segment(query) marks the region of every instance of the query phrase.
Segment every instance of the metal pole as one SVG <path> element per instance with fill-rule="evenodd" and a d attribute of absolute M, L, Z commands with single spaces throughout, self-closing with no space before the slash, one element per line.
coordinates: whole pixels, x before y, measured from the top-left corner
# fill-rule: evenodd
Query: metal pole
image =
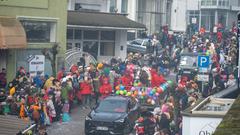
<path fill-rule="evenodd" d="M 240 79 L 239 81 L 240 77 L 240 67 L 239 69 L 240 63 L 240 59 L 239 61 L 240 55 L 239 47 L 240 41 L 240 11 L 237 16 L 238 18 L 238 19 L 237 23 L 238 21 L 237 25 L 238 31 L 237 36 L 238 34 L 237 43 L 237 47 L 238 45 L 237 50 L 238 54 L 237 58 L 237 62 L 238 76 L 237 81 L 238 79 L 238 90 L 240 88 L 239 83 L 240 85 Z"/>

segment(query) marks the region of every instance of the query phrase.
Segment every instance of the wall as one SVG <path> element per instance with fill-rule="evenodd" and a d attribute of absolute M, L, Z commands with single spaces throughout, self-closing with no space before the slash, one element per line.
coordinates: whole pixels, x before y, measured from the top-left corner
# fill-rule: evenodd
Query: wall
<path fill-rule="evenodd" d="M 185 31 L 186 29 L 186 15 L 187 5 L 186 0 L 173 0 L 172 9 L 171 22 L 171 26 L 170 26 L 173 31 Z M 188 3 L 189 5 L 191 4 L 189 3 Z"/>
<path fill-rule="evenodd" d="M 115 56 L 122 58 L 123 61 L 126 57 L 127 55 L 127 30 L 117 30 L 116 33 L 116 41 L 115 52 Z M 123 50 L 121 50 L 121 45 L 123 48 Z"/>
<path fill-rule="evenodd" d="M 183 129 L 182 134 L 185 135 L 212 135 L 212 134 L 215 130 L 219 124 L 221 122 L 222 118 L 218 118 L 204 117 L 191 117 L 183 116 Z"/>
<path fill-rule="evenodd" d="M 56 42 L 58 42 L 60 46 L 60 49 L 58 57 L 59 59 L 65 57 L 66 45 L 66 35 L 67 13 L 67 0 L 61 0 L 61 2 L 58 1 L 60 0 L 36 0 L 33 2 L 29 0 L 10 0 L 6 1 L 0 1 L 0 16 L 8 16 L 15 17 L 24 16 L 27 18 L 31 17 L 35 20 L 44 19 L 52 19 L 56 20 L 57 24 L 56 31 Z M 16 65 L 16 50 L 12 49 L 9 49 L 9 51 L 7 61 L 8 61 L 7 66 L 8 71 L 7 75 L 9 81 L 10 80 L 14 77 L 15 77 Z M 50 43 L 30 43 L 32 44 L 28 44 L 28 48 L 35 49 L 50 48 L 54 44 Z M 24 61 L 24 58 L 20 59 Z M 50 70 L 52 69 L 47 69 Z"/>

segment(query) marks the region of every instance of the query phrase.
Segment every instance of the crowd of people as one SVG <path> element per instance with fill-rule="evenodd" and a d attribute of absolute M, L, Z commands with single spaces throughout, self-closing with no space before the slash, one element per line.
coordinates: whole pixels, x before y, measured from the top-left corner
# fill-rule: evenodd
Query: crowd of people
<path fill-rule="evenodd" d="M 171 72 L 177 72 L 177 67 L 180 61 L 181 51 L 186 51 L 194 53 L 199 53 L 210 56 L 211 60 L 211 68 L 209 73 L 212 78 L 200 93 L 199 90 L 199 84 L 195 77 L 190 78 L 183 76 L 177 81 L 177 85 L 173 88 L 175 93 L 174 95 L 170 90 L 166 92 L 164 97 L 160 98 L 159 105 L 151 114 L 147 113 L 147 120 L 155 124 L 153 131 L 161 135 L 181 135 L 182 122 L 180 116 L 175 120 L 173 110 L 177 108 L 175 98 L 179 99 L 179 112 L 194 104 L 200 97 L 211 95 L 215 88 L 218 90 L 234 85 L 237 77 L 236 67 L 237 55 L 237 40 L 235 28 L 229 32 L 222 31 L 222 28 L 217 28 L 218 34 L 207 35 L 202 28 L 198 34 L 193 35 L 187 42 L 175 42 L 168 44 L 173 38 L 167 35 L 166 29 L 161 41 L 162 53 L 153 53 L 155 50 L 146 54 L 135 53 L 129 53 L 126 59 L 114 58 L 108 61 L 104 61 L 100 63 L 91 63 L 87 64 L 83 57 L 80 62 L 72 65 L 70 69 L 63 68 L 57 73 L 56 77 L 45 75 L 38 71 L 34 77 L 22 67 L 19 68 L 16 77 L 11 82 L 7 84 L 6 77 L 6 69 L 2 69 L 0 76 L 1 81 L 0 86 L 1 89 L 0 94 L 0 114 L 16 115 L 23 119 L 32 120 L 37 124 L 38 129 L 58 121 L 66 122 L 71 120 L 69 113 L 71 113 L 74 104 L 80 104 L 82 109 L 89 109 L 93 104 L 98 102 L 110 94 L 115 93 L 120 85 L 124 86 L 128 92 L 137 82 L 141 82 L 141 87 L 158 87 L 167 81 L 165 77 Z M 151 127 L 146 127 L 145 130 L 150 132 Z M 142 117 L 138 121 L 145 121 Z"/>

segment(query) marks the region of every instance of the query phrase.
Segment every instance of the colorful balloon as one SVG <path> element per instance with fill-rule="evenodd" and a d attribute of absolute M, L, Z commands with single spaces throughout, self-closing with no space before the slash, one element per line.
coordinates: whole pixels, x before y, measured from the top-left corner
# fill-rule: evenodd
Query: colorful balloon
<path fill-rule="evenodd" d="M 121 89 L 120 94 L 120 95 L 124 95 L 122 94 L 124 93 Z"/>
<path fill-rule="evenodd" d="M 120 87 L 118 86 L 115 87 L 116 90 L 120 90 Z"/>
<path fill-rule="evenodd" d="M 127 94 L 127 90 L 124 90 L 123 93 L 123 95 L 126 95 Z"/>
<path fill-rule="evenodd" d="M 125 88 L 125 87 L 121 85 L 120 88 L 120 90 L 124 90 Z"/>
<path fill-rule="evenodd" d="M 119 89 L 117 92 L 116 90 L 116 94 L 119 95 L 120 93 Z"/>

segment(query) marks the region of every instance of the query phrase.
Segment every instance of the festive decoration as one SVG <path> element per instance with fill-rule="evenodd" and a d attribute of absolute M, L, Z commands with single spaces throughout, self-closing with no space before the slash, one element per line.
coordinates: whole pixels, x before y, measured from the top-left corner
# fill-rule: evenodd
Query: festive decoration
<path fill-rule="evenodd" d="M 174 83 L 170 80 L 169 80 L 164 83 L 163 83 L 158 87 L 153 87 L 155 88 L 149 87 L 142 87 L 142 84 L 139 82 L 134 82 L 132 87 L 128 90 L 130 91 L 125 90 L 126 88 L 125 86 L 121 85 L 115 87 L 116 91 L 116 94 L 119 95 L 129 96 L 140 99 L 141 101 L 146 102 L 146 103 L 151 105 L 155 105 L 160 95 L 162 94 L 170 88 L 174 86 L 173 85 Z"/>

